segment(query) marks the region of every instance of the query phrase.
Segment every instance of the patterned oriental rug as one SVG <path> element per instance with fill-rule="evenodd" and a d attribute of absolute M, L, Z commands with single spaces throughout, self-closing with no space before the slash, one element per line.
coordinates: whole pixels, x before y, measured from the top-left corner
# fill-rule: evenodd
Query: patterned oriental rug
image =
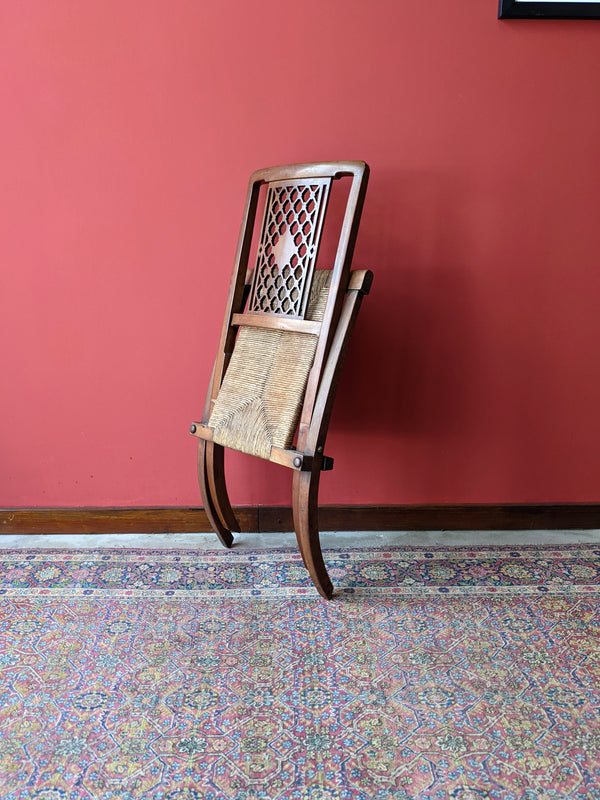
<path fill-rule="evenodd" d="M 476 800 L 592 800 L 600 796 L 600 548 L 588 544 L 562 547 L 400 548 L 324 552 L 337 591 L 333 602 L 323 601 L 313 589 L 296 551 L 87 550 L 3 551 L 0 556 L 0 797 L 4 800 Z"/>

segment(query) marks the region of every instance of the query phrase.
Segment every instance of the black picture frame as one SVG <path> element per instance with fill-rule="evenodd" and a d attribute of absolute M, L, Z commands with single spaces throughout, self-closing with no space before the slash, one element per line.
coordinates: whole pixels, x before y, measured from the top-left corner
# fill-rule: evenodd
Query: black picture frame
<path fill-rule="evenodd" d="M 534 2 L 530 0 L 499 0 L 498 13 L 498 19 L 537 19 L 541 18 L 554 19 L 600 19 L 600 2 L 581 2 L 577 0 L 573 2 L 546 0 L 542 2 Z"/>

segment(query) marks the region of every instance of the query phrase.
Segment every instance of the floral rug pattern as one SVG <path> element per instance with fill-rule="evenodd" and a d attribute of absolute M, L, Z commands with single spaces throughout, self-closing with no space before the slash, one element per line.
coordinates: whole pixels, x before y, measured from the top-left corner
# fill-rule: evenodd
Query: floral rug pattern
<path fill-rule="evenodd" d="M 0 555 L 0 797 L 5 800 L 420 800 L 600 800 L 600 548 L 588 544 L 559 547 L 402 548 L 325 551 L 325 559 L 337 590 L 333 601 L 321 600 L 312 587 L 296 551 L 76 550 L 2 551 Z"/>

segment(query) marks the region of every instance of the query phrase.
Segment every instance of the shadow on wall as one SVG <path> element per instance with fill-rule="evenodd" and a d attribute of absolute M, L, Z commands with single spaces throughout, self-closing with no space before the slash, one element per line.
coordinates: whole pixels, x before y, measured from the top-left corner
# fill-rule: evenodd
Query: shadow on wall
<path fill-rule="evenodd" d="M 364 427 L 364 431 L 385 432 L 390 438 L 411 436 L 440 437 L 457 435 L 468 427 L 470 412 L 475 402 L 474 381 L 481 356 L 478 341 L 478 318 L 469 245 L 469 221 L 461 209 L 459 180 L 443 175 L 405 173 L 381 174 L 373 171 L 354 259 L 354 268 L 373 268 L 374 282 L 370 295 L 364 300 L 342 377 L 332 420 L 332 430 Z"/>
<path fill-rule="evenodd" d="M 475 407 L 479 401 L 477 382 L 481 367 L 480 328 L 482 321 L 477 312 L 476 261 L 468 215 L 461 204 L 460 179 L 445 175 L 406 173 L 382 175 L 373 170 L 353 263 L 354 269 L 371 268 L 374 273 L 373 289 L 364 301 L 341 377 L 329 433 L 350 440 L 357 434 L 363 442 L 372 442 L 381 460 L 376 472 L 393 472 L 396 461 L 388 455 L 410 439 L 425 443 L 425 458 L 410 467 L 414 486 L 428 486 L 432 480 L 431 448 L 436 449 L 444 442 L 467 437 Z M 290 504 L 290 475 L 279 467 L 235 452 L 227 454 L 232 503 Z M 354 498 L 354 482 L 345 478 L 343 470 L 356 471 L 350 459 L 340 459 L 335 486 L 330 483 L 330 497 Z M 331 254 L 325 247 L 324 264 L 331 263 Z M 328 452 L 336 458 L 334 446 Z M 454 474 L 454 464 L 446 468 Z"/>

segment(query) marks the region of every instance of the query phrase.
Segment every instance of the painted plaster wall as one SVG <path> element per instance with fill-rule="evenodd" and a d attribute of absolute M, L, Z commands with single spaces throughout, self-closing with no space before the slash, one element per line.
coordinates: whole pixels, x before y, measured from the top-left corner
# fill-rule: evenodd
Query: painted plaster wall
<path fill-rule="evenodd" d="M 599 231 L 600 189 L 600 24 L 595 22 L 497 21 L 495 0 L 462 3 L 312 0 L 300 4 L 147 0 L 32 0 L 3 4 L 0 14 L 0 340 L 3 382 L 0 419 L 0 504 L 6 506 L 198 505 L 194 443 L 186 429 L 201 411 L 219 330 L 248 176 L 254 169 L 272 164 L 325 159 L 366 159 L 373 170 L 354 264 L 375 270 L 375 283 L 358 323 L 332 422 L 328 450 L 337 468 L 322 479 L 323 503 L 563 502 L 600 501 Z M 233 503 L 286 503 L 289 499 L 289 473 L 268 464 L 237 455 L 228 462 Z"/>

